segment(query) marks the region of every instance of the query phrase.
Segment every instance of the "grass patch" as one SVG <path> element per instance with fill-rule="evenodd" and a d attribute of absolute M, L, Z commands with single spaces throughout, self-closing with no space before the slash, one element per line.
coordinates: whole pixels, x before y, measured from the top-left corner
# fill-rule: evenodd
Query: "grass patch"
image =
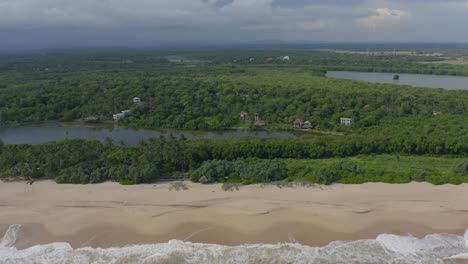
<path fill-rule="evenodd" d="M 453 166 L 463 160 L 462 158 L 440 157 L 411 156 L 389 155 L 361 155 L 348 158 L 314 159 L 303 160 L 295 159 L 289 159 L 285 160 L 288 167 L 288 176 L 287 181 L 292 181 L 301 180 L 316 183 L 321 183 L 330 184 L 334 182 L 347 183 L 382 182 L 389 183 L 407 183 L 412 181 L 423 182 L 429 182 L 435 184 L 460 184 L 464 182 L 468 182 L 468 176 L 458 175 L 453 172 Z M 350 165 L 354 163 L 357 167 Z"/>

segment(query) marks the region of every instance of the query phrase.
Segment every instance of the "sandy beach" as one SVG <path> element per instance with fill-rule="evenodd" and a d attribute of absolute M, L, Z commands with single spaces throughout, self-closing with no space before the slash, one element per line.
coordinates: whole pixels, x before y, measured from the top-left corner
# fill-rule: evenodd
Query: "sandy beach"
<path fill-rule="evenodd" d="M 60 241 L 69 243 L 74 247 L 106 247 L 165 242 L 173 239 L 196 242 L 229 245 L 292 242 L 315 246 L 325 245 L 332 241 L 373 238 L 382 233 L 421 236 L 434 233 L 446 233 L 462 235 L 468 226 L 468 184 L 436 186 L 425 183 L 416 183 L 397 185 L 374 183 L 359 185 L 344 185 L 301 187 L 284 187 L 255 185 L 242 187 L 237 191 L 224 191 L 219 184 L 203 185 L 186 182 L 187 190 L 175 190 L 172 183 L 129 186 L 122 186 L 113 182 L 94 185 L 59 185 L 49 181 L 41 181 L 28 186 L 25 182 L 0 183 L 0 238 L 11 224 L 22 224 L 16 246 L 20 248 Z"/>

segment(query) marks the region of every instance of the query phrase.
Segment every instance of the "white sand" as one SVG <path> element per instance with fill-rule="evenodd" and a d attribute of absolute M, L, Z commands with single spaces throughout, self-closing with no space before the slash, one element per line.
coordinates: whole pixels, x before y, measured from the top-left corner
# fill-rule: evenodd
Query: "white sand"
<path fill-rule="evenodd" d="M 28 185 L 24 182 L 0 183 L 0 233 L 11 224 L 23 224 L 18 243 L 20 247 L 57 241 L 68 242 L 75 246 L 98 246 L 102 247 L 121 246 L 128 244 L 164 242 L 173 239 L 232 245 L 252 243 L 298 242 L 311 245 L 322 245 L 334 240 L 372 238 L 381 233 L 412 234 L 420 236 L 430 233 L 446 232 L 461 235 L 468 226 L 468 184 L 436 186 L 424 183 L 416 183 L 397 185 L 374 183 L 359 185 L 342 185 L 288 188 L 279 188 L 275 186 L 244 186 L 238 191 L 223 191 L 220 185 L 202 185 L 185 182 L 189 189 L 180 191 L 170 190 L 171 184 L 124 186 L 113 183 L 90 185 L 59 185 L 48 180 Z"/>

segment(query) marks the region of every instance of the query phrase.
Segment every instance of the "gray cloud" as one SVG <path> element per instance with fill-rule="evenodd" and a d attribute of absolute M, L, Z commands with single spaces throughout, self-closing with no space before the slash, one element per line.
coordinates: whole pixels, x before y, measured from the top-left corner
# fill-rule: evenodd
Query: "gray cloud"
<path fill-rule="evenodd" d="M 313 0 L 274 0 L 272 4 L 275 6 L 286 7 L 302 7 L 310 5 L 325 5 L 332 6 L 349 7 L 354 6 L 368 2 L 365 0 Z"/>
<path fill-rule="evenodd" d="M 318 41 L 468 41 L 468 31 L 462 26 L 468 24 L 468 0 L 300 0 L 79 0 L 0 0 L 0 45 L 48 46 L 55 45 L 75 45 L 137 44 L 172 43 L 192 41 L 210 43 L 235 42 L 247 42 L 271 39 L 289 41 L 301 40 Z"/>

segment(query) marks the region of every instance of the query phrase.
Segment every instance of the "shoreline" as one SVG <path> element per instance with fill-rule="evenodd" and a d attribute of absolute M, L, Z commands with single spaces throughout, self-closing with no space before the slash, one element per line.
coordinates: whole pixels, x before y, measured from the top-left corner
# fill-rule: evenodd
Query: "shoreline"
<path fill-rule="evenodd" d="M 324 246 L 336 240 L 374 239 L 380 234 L 412 235 L 421 238 L 429 234 L 442 233 L 462 235 L 468 226 L 468 197 L 462 195 L 468 191 L 468 184 L 436 186 L 424 183 L 415 183 L 396 185 L 377 183 L 370 183 L 359 185 L 344 185 L 338 184 L 330 186 L 283 188 L 257 185 L 241 187 L 239 191 L 223 191 L 220 184 L 202 185 L 185 182 L 189 190 L 175 191 L 170 183 L 128 186 L 123 186 L 113 183 L 106 183 L 94 185 L 59 185 L 49 181 L 41 181 L 29 186 L 22 182 L 0 183 L 0 238 L 11 224 L 21 224 L 16 247 L 22 249 L 35 245 L 57 242 L 69 242 L 74 248 L 85 247 L 122 247 L 127 245 L 163 243 L 172 240 L 179 240 L 200 243 L 227 245 L 295 243 L 311 246 Z"/>
<path fill-rule="evenodd" d="M 96 248 L 118 248 L 136 245 L 166 243 L 173 240 L 195 243 L 229 246 L 236 246 L 266 244 L 299 244 L 314 247 L 322 247 L 337 241 L 351 241 L 371 239 L 375 239 L 382 234 L 389 234 L 405 236 L 413 236 L 420 239 L 433 234 L 447 234 L 463 236 L 465 229 L 436 230 L 420 225 L 409 223 L 397 222 L 377 223 L 359 231 L 347 233 L 328 230 L 317 226 L 299 222 L 283 223 L 277 224 L 256 233 L 249 234 L 226 226 L 207 223 L 193 223 L 187 222 L 164 234 L 154 235 L 141 233 L 130 227 L 109 224 L 92 226 L 75 232 L 59 235 L 55 235 L 46 230 L 44 225 L 35 223 L 23 224 L 20 229 L 15 247 L 20 250 L 29 248 L 36 245 L 43 245 L 58 242 L 69 243 L 74 249 L 87 247 Z M 8 226 L 0 226 L 0 232 L 4 234 Z"/>

